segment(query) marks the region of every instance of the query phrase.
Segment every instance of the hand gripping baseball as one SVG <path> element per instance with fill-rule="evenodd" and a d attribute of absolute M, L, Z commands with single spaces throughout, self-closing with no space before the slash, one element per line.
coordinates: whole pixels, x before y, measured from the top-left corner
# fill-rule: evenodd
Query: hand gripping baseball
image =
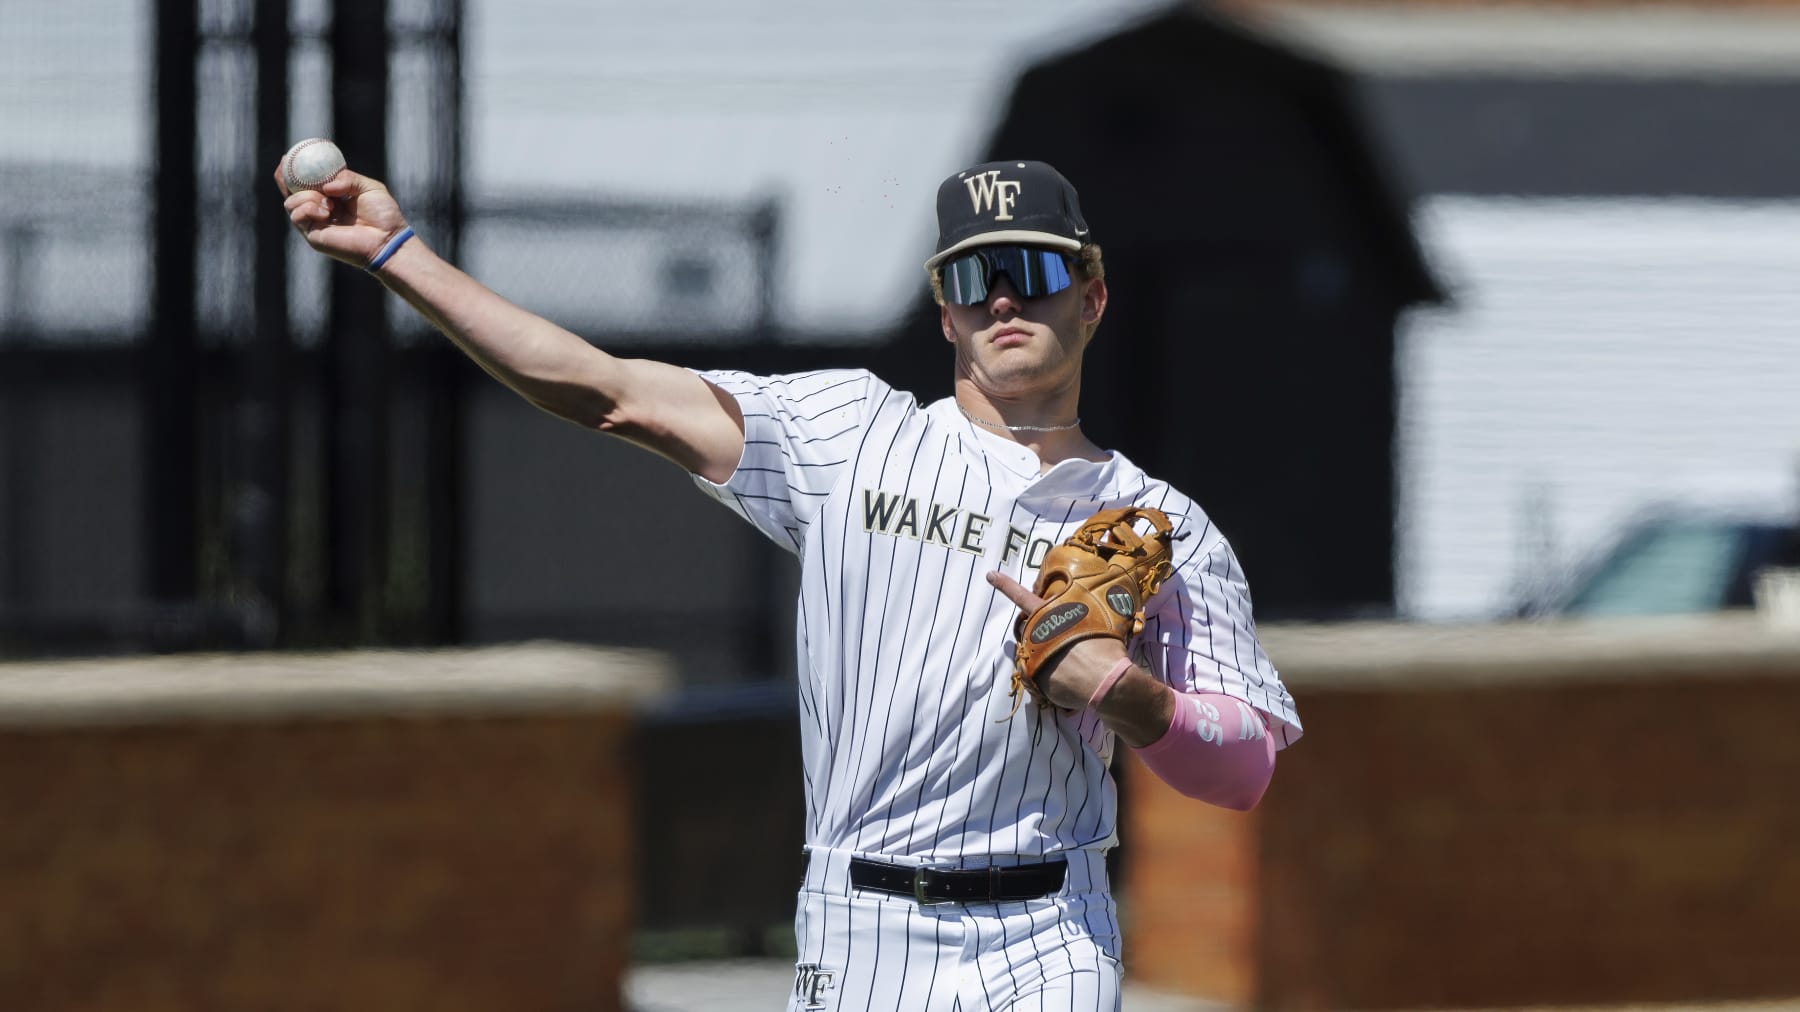
<path fill-rule="evenodd" d="M 358 268 L 366 267 L 387 242 L 406 228 L 406 221 L 397 203 L 382 182 L 345 170 L 341 171 L 314 190 L 288 191 L 282 168 L 278 166 L 275 175 L 277 185 L 286 198 L 284 204 L 295 227 L 313 249 Z"/>
<path fill-rule="evenodd" d="M 1046 552 L 1033 593 L 1042 603 L 1028 614 L 1022 613 L 1015 627 L 1017 642 L 1011 692 L 1015 711 L 1026 693 L 1042 708 L 1052 704 L 1037 681 L 1048 665 L 1076 642 L 1093 637 L 1110 637 L 1124 644 L 1143 629 L 1143 604 L 1171 574 L 1172 525 L 1165 513 L 1155 509 L 1133 507 L 1099 511 L 1065 541 Z M 1149 534 L 1139 534 L 1137 523 L 1148 522 Z"/>

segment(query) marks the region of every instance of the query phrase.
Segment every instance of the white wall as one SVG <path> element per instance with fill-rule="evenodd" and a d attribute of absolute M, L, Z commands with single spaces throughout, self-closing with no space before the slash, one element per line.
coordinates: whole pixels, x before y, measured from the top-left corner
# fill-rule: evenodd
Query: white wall
<path fill-rule="evenodd" d="M 1402 611 L 1429 620 L 1491 614 L 1511 604 L 1516 586 L 1555 577 L 1648 503 L 1665 502 L 1779 513 L 1794 509 L 1800 456 L 1800 202 L 1743 204 L 1667 199 L 1653 201 L 1436 198 L 1422 206 L 1421 223 L 1429 251 L 1457 288 L 1455 308 L 1414 317 L 1402 338 L 1399 572 Z"/>

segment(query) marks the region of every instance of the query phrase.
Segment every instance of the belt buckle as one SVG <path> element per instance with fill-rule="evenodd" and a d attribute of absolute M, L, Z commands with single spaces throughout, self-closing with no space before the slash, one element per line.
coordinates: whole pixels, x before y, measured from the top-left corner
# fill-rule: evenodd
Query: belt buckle
<path fill-rule="evenodd" d="M 926 876 L 931 869 L 921 866 L 914 868 L 912 885 L 913 889 L 913 897 L 918 906 L 941 905 L 956 902 L 953 900 L 928 898 L 925 893 Z"/>

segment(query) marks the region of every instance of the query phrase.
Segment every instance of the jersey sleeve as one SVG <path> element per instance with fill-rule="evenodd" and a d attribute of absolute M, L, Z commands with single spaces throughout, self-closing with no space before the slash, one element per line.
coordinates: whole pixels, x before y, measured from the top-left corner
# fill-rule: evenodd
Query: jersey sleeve
<path fill-rule="evenodd" d="M 736 470 L 723 485 L 695 475 L 696 485 L 783 547 L 799 555 L 806 530 L 828 495 L 851 466 L 875 410 L 895 391 L 865 370 L 828 370 L 794 375 L 761 376 L 737 371 L 702 371 L 697 374 L 737 400 L 744 418 L 744 449 Z"/>
<path fill-rule="evenodd" d="M 1138 641 L 1143 660 L 1154 675 L 1180 692 L 1218 692 L 1245 701 L 1267 717 L 1272 739 L 1282 748 L 1298 740 L 1303 732 L 1293 699 L 1257 638 L 1248 584 L 1232 549 L 1214 528 L 1184 558 L 1181 543 L 1177 543 L 1176 571 L 1147 603 L 1144 630 Z"/>

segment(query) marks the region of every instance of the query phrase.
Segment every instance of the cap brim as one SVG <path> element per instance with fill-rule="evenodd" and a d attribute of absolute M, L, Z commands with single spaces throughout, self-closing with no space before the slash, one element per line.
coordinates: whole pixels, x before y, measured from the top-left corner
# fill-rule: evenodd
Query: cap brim
<path fill-rule="evenodd" d="M 924 269 L 930 273 L 948 259 L 967 249 L 983 246 L 998 245 L 1025 245 L 1046 246 L 1077 253 L 1082 247 L 1082 242 L 1067 237 L 1046 232 L 1031 230 L 1003 230 L 983 233 L 959 242 L 944 250 L 935 254 L 925 262 Z"/>

